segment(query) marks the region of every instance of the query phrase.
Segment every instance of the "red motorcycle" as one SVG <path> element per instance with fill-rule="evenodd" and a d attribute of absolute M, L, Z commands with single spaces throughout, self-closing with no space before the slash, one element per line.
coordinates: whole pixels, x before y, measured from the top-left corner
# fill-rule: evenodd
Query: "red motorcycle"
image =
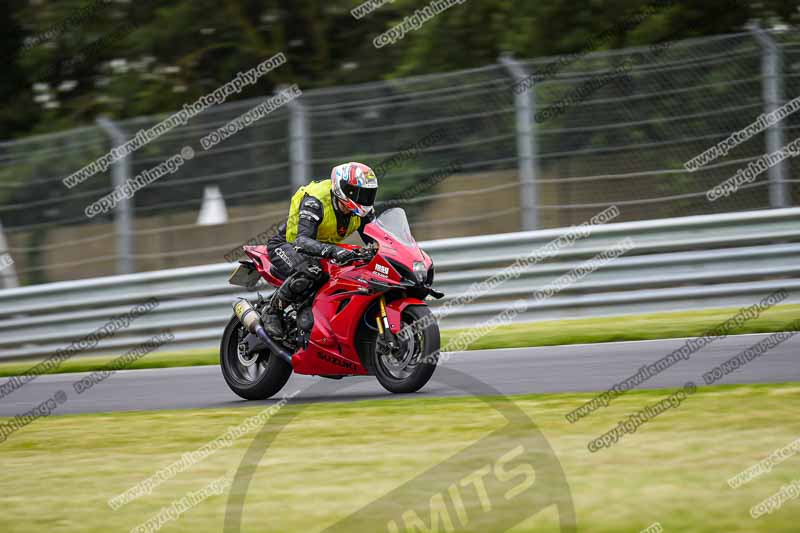
<path fill-rule="evenodd" d="M 436 367 L 440 345 L 440 335 L 437 322 L 424 300 L 428 295 L 441 299 L 443 294 L 431 288 L 434 275 L 433 261 L 419 247 L 411 234 L 405 212 L 395 207 L 383 213 L 363 231 L 376 242 L 366 247 L 345 246 L 354 251 L 355 258 L 342 265 L 327 259 L 320 260 L 328 281 L 306 301 L 288 307 L 284 312 L 286 338 L 279 343 L 264 332 L 262 317 L 267 301 L 259 295 L 255 302 L 241 299 L 234 303 L 234 313 L 223 333 L 220 352 L 221 371 L 227 383 L 236 394 L 248 400 L 266 399 L 280 391 L 293 372 L 335 379 L 355 375 L 375 375 L 383 387 L 394 393 L 416 392 L 429 381 Z M 266 246 L 243 246 L 250 261 L 241 261 L 229 280 L 231 284 L 253 289 L 261 278 L 277 288 L 283 282 L 271 273 L 271 265 Z"/>

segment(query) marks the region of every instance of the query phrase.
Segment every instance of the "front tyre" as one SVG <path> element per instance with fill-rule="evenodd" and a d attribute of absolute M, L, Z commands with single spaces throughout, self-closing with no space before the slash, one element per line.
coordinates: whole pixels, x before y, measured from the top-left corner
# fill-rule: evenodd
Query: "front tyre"
<path fill-rule="evenodd" d="M 240 357 L 238 346 L 247 333 L 244 327 L 234 314 L 225 328 L 221 342 L 220 351 L 220 363 L 224 379 L 233 392 L 246 400 L 261 400 L 269 398 L 281 390 L 288 380 L 292 372 L 292 367 L 282 359 L 270 355 L 269 351 L 260 352 L 249 357 Z"/>
<path fill-rule="evenodd" d="M 437 365 L 440 346 L 440 334 L 438 325 L 428 306 L 413 305 L 406 308 L 402 314 L 402 328 L 414 323 L 426 325 L 413 333 L 407 338 L 402 340 L 403 347 L 394 353 L 383 351 L 381 346 L 377 341 L 372 344 L 369 356 L 371 360 L 369 366 L 375 369 L 376 378 L 384 388 L 393 393 L 413 393 L 422 388 L 430 379 Z"/>

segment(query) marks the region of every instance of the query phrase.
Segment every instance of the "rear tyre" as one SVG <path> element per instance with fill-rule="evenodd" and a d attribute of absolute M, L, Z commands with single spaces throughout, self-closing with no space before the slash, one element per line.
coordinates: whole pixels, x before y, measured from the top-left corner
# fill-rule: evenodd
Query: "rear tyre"
<path fill-rule="evenodd" d="M 234 314 L 225 328 L 222 338 L 220 349 L 220 363 L 224 379 L 233 392 L 246 400 L 261 400 L 269 398 L 281 390 L 288 380 L 292 372 L 292 367 L 280 358 L 272 356 L 268 350 L 258 353 L 257 357 L 240 358 L 238 352 L 238 345 L 247 333 L 244 327 Z"/>
<path fill-rule="evenodd" d="M 395 354 L 382 353 L 377 341 L 372 343 L 368 355 L 370 359 L 369 366 L 373 369 L 378 380 L 383 387 L 392 393 L 413 393 L 422 388 L 430 379 L 437 365 L 440 346 L 440 335 L 439 328 L 430 310 L 427 306 L 416 305 L 407 307 L 402 314 L 403 327 L 422 320 L 426 323 L 425 327 L 413 333 L 405 343 L 405 347 Z"/>

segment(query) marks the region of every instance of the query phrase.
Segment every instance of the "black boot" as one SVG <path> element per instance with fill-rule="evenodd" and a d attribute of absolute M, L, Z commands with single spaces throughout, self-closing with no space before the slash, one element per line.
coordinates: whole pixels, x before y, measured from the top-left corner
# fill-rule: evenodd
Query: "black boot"
<path fill-rule="evenodd" d="M 284 335 L 284 330 L 282 318 L 283 313 L 280 299 L 275 292 L 271 298 L 269 303 L 265 309 L 262 317 L 265 331 L 268 335 L 274 339 L 281 339 Z"/>

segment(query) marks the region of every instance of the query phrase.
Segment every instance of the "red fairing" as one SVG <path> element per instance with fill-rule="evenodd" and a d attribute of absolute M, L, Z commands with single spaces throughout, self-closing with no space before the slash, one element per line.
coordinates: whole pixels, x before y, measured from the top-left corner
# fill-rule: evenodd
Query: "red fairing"
<path fill-rule="evenodd" d="M 243 248 L 245 252 L 252 260 L 258 272 L 267 282 L 276 287 L 280 287 L 283 283 L 282 280 L 272 275 L 270 271 L 271 267 L 271 263 L 269 258 L 268 251 L 266 246 L 244 246 Z"/>
<path fill-rule="evenodd" d="M 386 306 L 387 318 L 388 316 L 391 331 L 396 334 L 401 330 L 402 323 L 401 316 L 404 309 L 411 305 L 426 305 L 425 301 L 414 298 L 404 298 L 402 299 L 388 302 Z"/>
<path fill-rule="evenodd" d="M 377 241 L 380 248 L 371 261 L 361 261 L 343 266 L 337 265 L 326 259 L 320 261 L 324 271 L 329 274 L 329 279 L 317 292 L 312 307 L 314 323 L 307 349 L 300 349 L 292 356 L 292 365 L 296 373 L 312 375 L 363 375 L 367 374 L 355 347 L 356 332 L 362 320 L 366 320 L 374 327 L 378 300 L 386 292 L 396 289 L 399 295 L 407 288 L 401 283 L 403 276 L 387 259 L 392 259 L 412 272 L 413 262 L 423 262 L 429 269 L 432 263 L 413 241 L 402 242 L 373 222 L 365 227 L 365 233 Z M 397 333 L 402 327 L 401 314 L 408 305 L 426 305 L 423 300 L 405 296 L 387 302 L 386 309 L 391 331 Z M 260 275 L 272 285 L 279 287 L 282 281 L 269 274 L 270 264 L 265 246 L 246 246 L 245 251 L 253 260 Z"/>
<path fill-rule="evenodd" d="M 303 374 L 328 375 L 366 375 L 367 371 L 362 364 L 355 348 L 355 338 L 359 323 L 365 315 L 369 307 L 379 298 L 382 293 L 362 294 L 358 292 L 368 290 L 370 280 L 375 280 L 385 283 L 393 283 L 400 289 L 400 275 L 393 271 L 386 277 L 375 273 L 378 267 L 389 267 L 385 260 L 376 255 L 370 263 L 338 266 L 327 260 L 322 260 L 323 269 L 330 275 L 329 281 L 318 291 L 313 304 L 314 326 L 311 333 L 308 349 L 295 352 L 292 360 L 294 371 Z M 374 316 L 368 318 L 374 325 Z"/>

